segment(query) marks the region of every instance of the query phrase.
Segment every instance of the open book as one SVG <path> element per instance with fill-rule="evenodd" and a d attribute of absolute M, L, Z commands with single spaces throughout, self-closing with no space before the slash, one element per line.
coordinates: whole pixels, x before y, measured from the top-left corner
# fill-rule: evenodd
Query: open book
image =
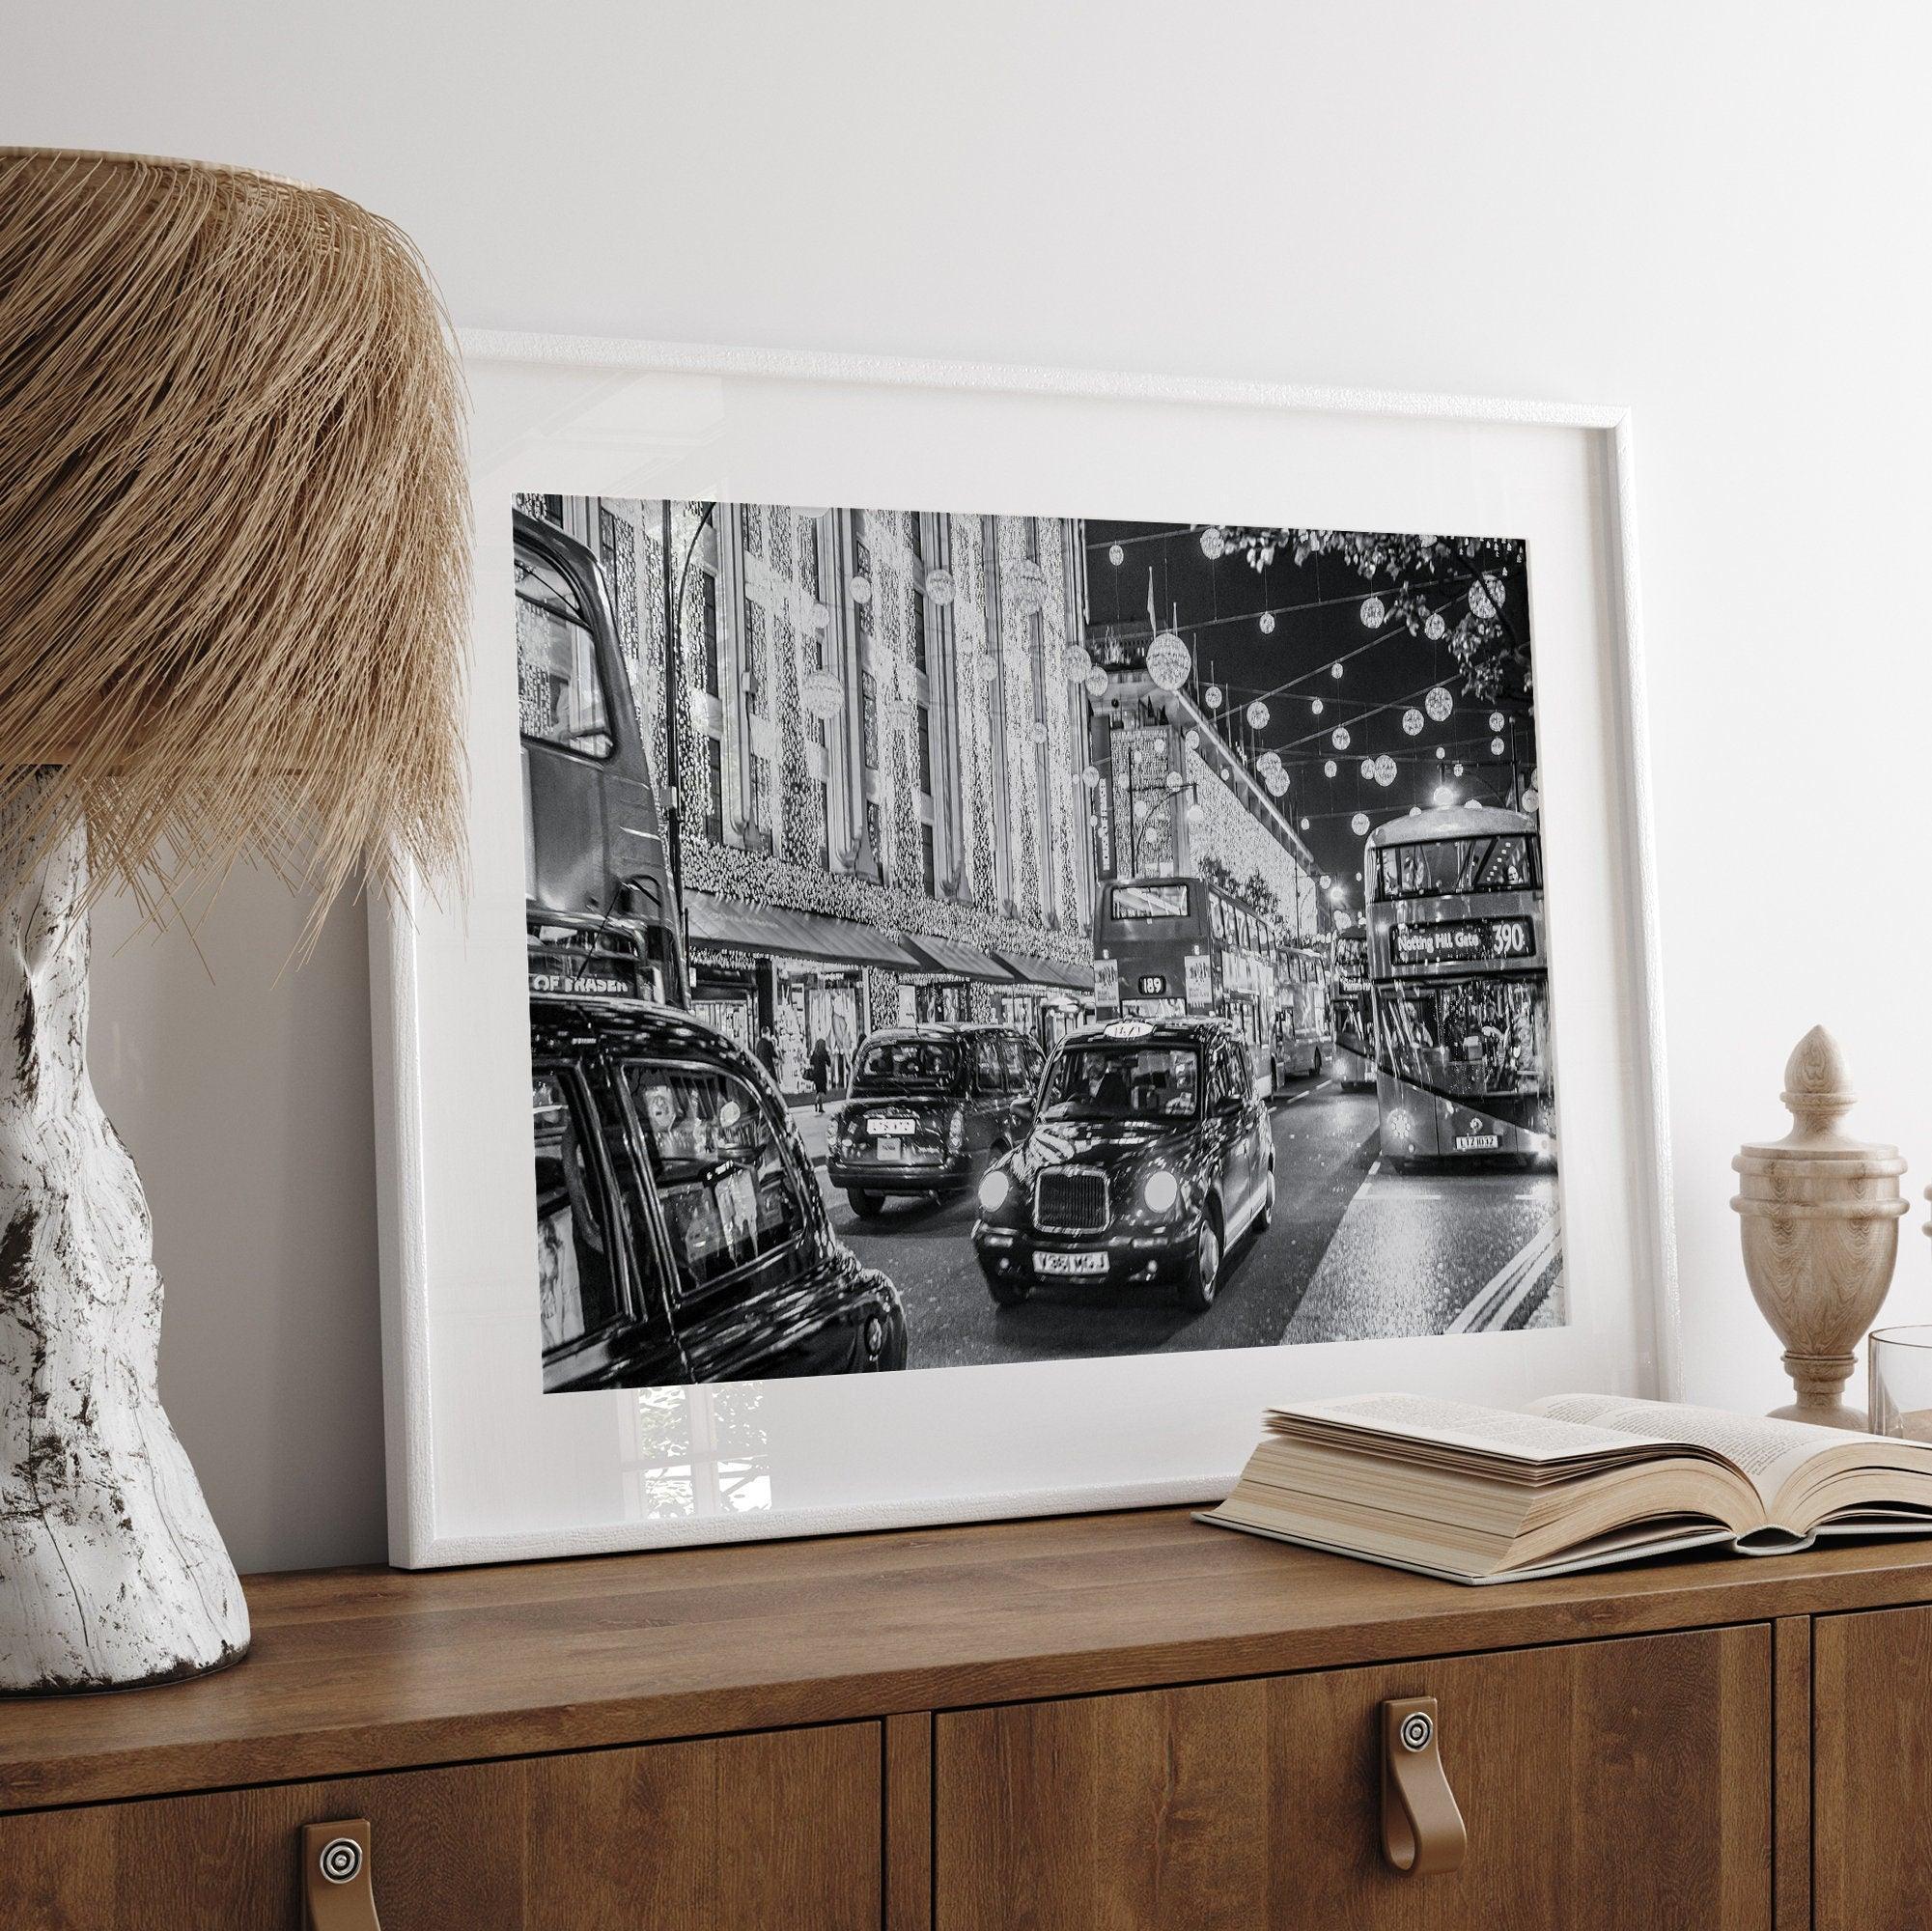
<path fill-rule="evenodd" d="M 1268 1432 L 1228 1498 L 1199 1520 L 1470 1583 L 1545 1577 L 1713 1544 L 1754 1554 L 1805 1549 L 1821 1535 L 1932 1534 L 1932 1444 L 1656 1401 L 1590 1394 L 1553 1396 L 1520 1413 L 1402 1393 L 1341 1398 L 1269 1412 Z"/>

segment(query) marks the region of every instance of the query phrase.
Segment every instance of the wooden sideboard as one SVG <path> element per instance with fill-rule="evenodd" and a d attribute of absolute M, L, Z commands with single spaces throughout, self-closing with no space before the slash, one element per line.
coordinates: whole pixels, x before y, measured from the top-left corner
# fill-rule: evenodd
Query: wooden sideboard
<path fill-rule="evenodd" d="M 257 1644 L 243 1666 L 186 1686 L 89 1698 L 0 1702 L 0 1926 L 15 1931 L 288 1931 L 303 1926 L 302 1826 L 365 1818 L 382 1931 L 961 1930 L 1176 1927 L 1208 1931 L 1918 1931 L 1932 1923 L 1932 1542 L 1836 1549 L 1775 1561 L 1690 1560 L 1540 1583 L 1469 1590 L 1205 1528 L 1169 1510 L 412 1575 L 378 1570 L 260 1578 L 249 1586 Z M 1468 1832 L 1459 1866 L 1425 1877 L 1393 1870 L 1382 1853 L 1382 1705 L 1434 1697 L 1437 1745 Z"/>

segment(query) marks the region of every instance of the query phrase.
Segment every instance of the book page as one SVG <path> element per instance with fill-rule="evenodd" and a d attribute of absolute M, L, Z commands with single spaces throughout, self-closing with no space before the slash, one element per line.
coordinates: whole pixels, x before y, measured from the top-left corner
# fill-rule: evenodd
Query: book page
<path fill-rule="evenodd" d="M 1586 1417 L 1554 1416 L 1401 1393 L 1387 1393 L 1340 1398 L 1270 1411 L 1270 1427 L 1276 1432 L 1302 1432 L 1297 1423 L 1313 1423 L 1318 1430 L 1349 1430 L 1436 1442 L 1517 1461 L 1542 1463 L 1627 1451 L 1641 1435 L 1637 1427 L 1585 1426 Z M 1660 1445 L 1678 1437 L 1651 1437 Z"/>
<path fill-rule="evenodd" d="M 1847 1431 L 1774 1418 L 1646 1399 L 1596 1394 L 1571 1394 L 1548 1398 L 1531 1405 L 1535 1413 L 1609 1431 L 1625 1431 L 1647 1440 L 1662 1438 L 1697 1444 L 1724 1457 L 1753 1485 L 1768 1512 L 1780 1487 L 1813 1456 L 1861 1439 Z"/>

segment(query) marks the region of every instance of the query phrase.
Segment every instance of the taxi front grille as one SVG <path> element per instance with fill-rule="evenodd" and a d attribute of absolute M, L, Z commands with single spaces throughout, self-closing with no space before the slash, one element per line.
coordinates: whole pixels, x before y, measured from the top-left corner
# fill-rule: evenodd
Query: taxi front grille
<path fill-rule="evenodd" d="M 1041 1231 L 1079 1235 L 1104 1233 L 1110 1220 L 1107 1180 L 1099 1169 L 1080 1167 L 1057 1167 L 1045 1170 L 1035 1180 L 1033 1213 L 1035 1224 Z"/>

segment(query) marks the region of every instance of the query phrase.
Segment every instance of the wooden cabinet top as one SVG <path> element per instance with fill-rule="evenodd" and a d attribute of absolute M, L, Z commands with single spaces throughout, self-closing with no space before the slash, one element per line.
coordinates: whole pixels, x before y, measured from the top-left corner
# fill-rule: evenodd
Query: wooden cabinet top
<path fill-rule="evenodd" d="M 1470 1589 L 1206 1527 L 1163 1509 L 418 1574 L 369 1569 L 258 1578 L 248 1585 L 256 1646 L 240 1667 L 188 1685 L 90 1697 L 0 1701 L 0 1810 L 1375 1662 L 1932 1600 L 1932 1540 L 1846 1546 L 1782 1558 L 1683 1560 L 1527 1584 Z"/>

